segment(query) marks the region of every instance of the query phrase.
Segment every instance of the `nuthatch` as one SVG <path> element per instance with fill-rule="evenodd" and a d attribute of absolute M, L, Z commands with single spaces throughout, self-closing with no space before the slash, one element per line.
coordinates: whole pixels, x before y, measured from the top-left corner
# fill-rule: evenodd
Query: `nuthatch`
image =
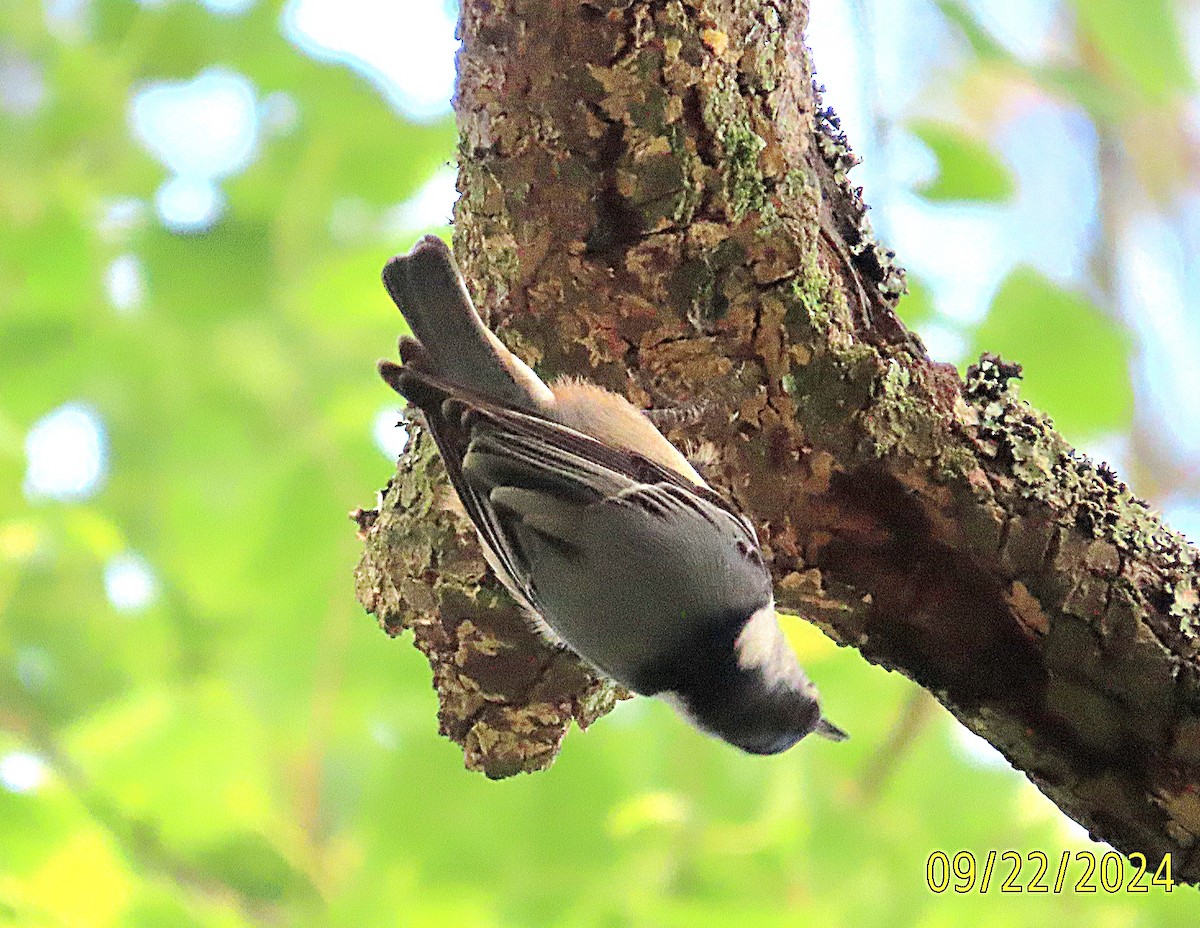
<path fill-rule="evenodd" d="M 576 378 L 546 384 L 487 329 L 476 312 L 447 245 L 428 235 L 407 255 L 392 258 L 383 271 L 384 284 L 416 336 L 400 338 L 401 365 L 382 360 L 378 366 L 383 379 L 422 412 L 462 504 L 478 532 L 487 562 L 548 640 L 566 646 L 599 671 L 637 693 L 665 698 L 698 728 L 753 754 L 777 754 L 812 732 L 837 741 L 847 735 L 821 716 L 816 689 L 803 673 L 777 622 L 770 578 L 752 524 L 712 489 L 641 411 L 619 395 Z"/>

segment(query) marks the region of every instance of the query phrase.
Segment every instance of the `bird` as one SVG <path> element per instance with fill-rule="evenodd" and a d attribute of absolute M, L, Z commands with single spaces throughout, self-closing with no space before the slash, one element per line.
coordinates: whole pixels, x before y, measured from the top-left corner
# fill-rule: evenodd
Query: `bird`
<path fill-rule="evenodd" d="M 822 715 L 817 691 L 799 664 L 778 623 L 770 574 L 752 522 L 708 485 L 687 459 L 627 398 L 584 379 L 566 376 L 547 384 L 487 328 L 476 311 L 448 244 L 431 234 L 384 266 L 383 284 L 413 333 L 399 338 L 400 364 L 382 359 L 377 366 L 384 381 L 419 410 L 494 573 L 549 643 L 567 648 L 600 673 L 636 693 L 665 700 L 696 728 L 750 754 L 779 754 L 810 733 L 837 741 L 848 735 Z"/>

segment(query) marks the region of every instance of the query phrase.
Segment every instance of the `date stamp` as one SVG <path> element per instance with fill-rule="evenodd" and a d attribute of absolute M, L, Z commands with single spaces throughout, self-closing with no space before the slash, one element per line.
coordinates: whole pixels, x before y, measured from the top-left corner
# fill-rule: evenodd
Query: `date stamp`
<path fill-rule="evenodd" d="M 1171 874 L 1171 855 L 1167 853 L 1152 873 L 1145 855 L 1136 852 L 1129 855 L 1128 861 L 1120 854 L 1110 851 L 1098 856 L 1089 850 L 1063 851 L 1056 863 L 1043 851 L 1031 851 L 1024 855 L 1012 850 L 1001 852 L 991 850 L 980 862 L 973 852 L 960 851 L 951 856 L 942 851 L 934 851 L 928 856 L 926 871 L 927 886 L 935 895 L 949 891 L 960 894 L 976 892 L 1033 893 L 1148 893 L 1154 887 L 1170 893 L 1174 885 Z"/>

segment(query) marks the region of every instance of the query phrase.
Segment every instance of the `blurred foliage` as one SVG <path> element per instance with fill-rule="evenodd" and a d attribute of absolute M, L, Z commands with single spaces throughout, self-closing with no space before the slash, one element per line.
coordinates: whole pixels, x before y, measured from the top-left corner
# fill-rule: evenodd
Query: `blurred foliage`
<path fill-rule="evenodd" d="M 33 63 L 46 95 L 30 112 L 0 112 L 0 479 L 9 490 L 0 497 L 0 925 L 153 928 L 264 925 L 824 925 L 1195 924 L 1192 890 L 1147 895 L 933 895 L 924 883 L 930 851 L 1059 850 L 1089 845 L 1018 773 L 968 751 L 948 716 L 912 685 L 836 648 L 800 621 L 790 624 L 798 649 L 851 742 L 813 743 L 772 759 L 744 757 L 684 727 L 665 706 L 637 699 L 568 744 L 550 773 L 496 784 L 462 770 L 459 750 L 436 735 L 436 705 L 424 659 L 405 642 L 389 641 L 353 601 L 351 575 L 359 547 L 345 514 L 389 478 L 392 463 L 371 442 L 372 421 L 396 403 L 374 374 L 373 360 L 392 351 L 400 322 L 377 281 L 381 263 L 421 230 L 397 231 L 385 218 L 453 154 L 453 124 L 409 125 L 349 69 L 310 60 L 281 36 L 278 4 L 259 2 L 241 16 L 215 16 L 198 4 L 94 0 L 82 35 L 55 35 L 41 3 L 22 0 L 0 6 L 0 53 Z M 130 95 L 149 80 L 189 80 L 216 63 L 244 74 L 264 97 L 283 91 L 296 103 L 292 130 L 262 136 L 254 163 L 224 183 L 229 209 L 209 232 L 181 236 L 162 229 L 149 205 L 166 172 L 129 133 Z M 1029 392 L 1074 431 L 1119 428 L 1128 422 L 1127 340 L 1097 308 L 1027 273 L 1005 285 L 977 339 L 1028 362 Z M 72 502 L 22 497 L 25 435 L 38 420 L 66 402 L 84 402 L 104 425 L 105 476 L 91 496 Z M 1178 40 L 1118 1 L 1078 7 L 1102 59 L 1153 98 L 1184 82 Z M 926 131 L 945 179 L 927 194 L 989 200 L 1009 189 L 1000 164 L 967 135 Z M 140 554 L 155 576 L 156 594 L 142 605 L 120 607 L 106 593 L 106 569 L 124 552 Z M 121 312 L 105 293 L 114 260 L 132 254 L 145 277 L 145 301 Z M 111 223 L 111 205 L 133 198 L 141 220 Z M 919 285 L 905 307 L 922 319 L 934 312 Z"/>
<path fill-rule="evenodd" d="M 910 126 L 910 131 L 928 147 L 938 162 L 938 176 L 917 188 L 917 192 L 930 201 L 962 201 L 1001 202 L 1010 198 L 1014 191 L 1014 182 L 1007 169 L 986 143 L 975 139 L 953 126 L 922 119 Z"/>
<path fill-rule="evenodd" d="M 973 358 L 988 350 L 1009 358 L 1019 358 L 1026 369 L 1021 395 L 1040 408 L 1054 412 L 1056 426 L 1071 435 L 1089 435 L 1128 429 L 1132 423 L 1133 399 L 1127 363 L 1132 340 L 1086 298 L 1064 290 L 1030 268 L 1019 268 L 1006 279 L 994 297 L 990 313 L 974 331 L 974 341 L 968 353 Z M 1037 335 L 1049 332 L 1070 333 L 1066 341 Z"/>
<path fill-rule="evenodd" d="M 1024 100 L 1043 99 L 1087 114 L 1101 145 L 1097 182 L 1102 188 L 1125 193 L 1139 191 L 1151 202 L 1173 202 L 1189 188 L 1198 159 L 1181 106 L 1194 84 L 1178 21 L 1188 0 L 1160 0 L 1131 4 L 1116 0 L 1067 0 L 1059 25 L 1067 50 L 1040 61 L 1016 54 L 990 33 L 975 11 L 985 4 L 958 0 L 932 0 L 969 55 L 970 65 L 958 70 L 936 94 L 939 119 L 913 119 L 906 128 L 928 148 L 936 163 L 935 175 L 915 190 L 929 202 L 1004 205 L 1018 185 L 1003 161 L 984 140 Z M 1088 293 L 1075 292 L 1029 268 L 1016 267 L 993 294 L 986 317 L 974 323 L 938 314 L 923 281 L 914 279 L 899 311 L 918 332 L 930 326 L 939 332 L 950 331 L 965 346 L 958 359 L 962 370 L 986 350 L 1024 364 L 1026 381 L 1022 395 L 1049 412 L 1068 439 L 1079 444 L 1103 443 L 1129 433 L 1135 416 L 1130 370 L 1136 346 L 1122 319 L 1115 271 L 1120 221 L 1132 213 L 1132 203 L 1114 207 L 1113 193 L 1102 193 Z M 1076 203 L 1043 203 L 1042 208 L 1073 209 Z M 958 126 L 943 115 L 948 106 L 957 112 Z"/>
<path fill-rule="evenodd" d="M 1081 32 L 1086 41 L 1093 43 L 1104 62 L 1112 71 L 1117 82 L 1130 82 L 1133 90 L 1152 103 L 1161 103 L 1193 86 L 1193 79 L 1183 39 L 1176 26 L 1173 0 L 1138 0 L 1137 4 L 1123 0 L 1072 0 L 1071 4 L 1077 16 Z"/>

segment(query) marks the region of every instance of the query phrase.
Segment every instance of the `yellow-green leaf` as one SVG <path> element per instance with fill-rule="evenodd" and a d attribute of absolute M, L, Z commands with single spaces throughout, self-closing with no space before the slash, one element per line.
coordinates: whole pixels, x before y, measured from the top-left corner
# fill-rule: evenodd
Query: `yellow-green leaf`
<path fill-rule="evenodd" d="M 918 188 L 917 192 L 927 199 L 937 201 L 967 201 L 1002 202 L 1011 198 L 1015 190 L 1015 183 L 1005 164 L 985 143 L 950 125 L 931 121 L 920 121 L 910 125 L 910 131 L 926 144 L 937 159 L 939 171 L 934 179 Z"/>

